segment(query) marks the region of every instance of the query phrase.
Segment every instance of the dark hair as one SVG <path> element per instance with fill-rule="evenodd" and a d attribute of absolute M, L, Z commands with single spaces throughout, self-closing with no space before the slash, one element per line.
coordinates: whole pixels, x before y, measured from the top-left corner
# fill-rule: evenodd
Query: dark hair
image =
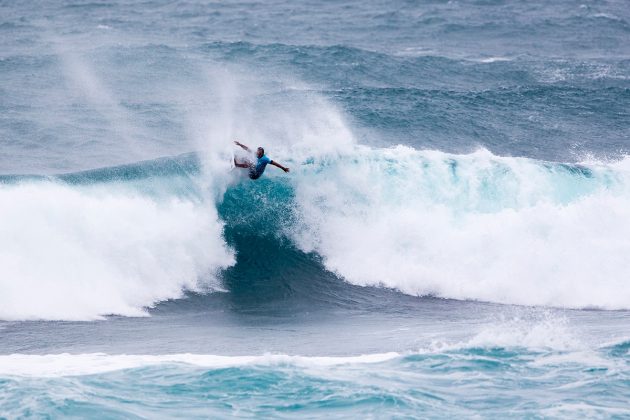
<path fill-rule="evenodd" d="M 262 151 L 263 155 L 265 152 L 263 147 L 258 147 L 258 150 Z"/>

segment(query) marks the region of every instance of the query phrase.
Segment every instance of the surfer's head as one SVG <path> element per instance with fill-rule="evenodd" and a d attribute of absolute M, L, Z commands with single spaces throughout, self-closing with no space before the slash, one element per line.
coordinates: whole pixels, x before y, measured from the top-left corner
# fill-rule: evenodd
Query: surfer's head
<path fill-rule="evenodd" d="M 257 148 L 257 152 L 256 154 L 258 158 L 261 158 L 264 154 L 264 148 L 260 147 Z"/>

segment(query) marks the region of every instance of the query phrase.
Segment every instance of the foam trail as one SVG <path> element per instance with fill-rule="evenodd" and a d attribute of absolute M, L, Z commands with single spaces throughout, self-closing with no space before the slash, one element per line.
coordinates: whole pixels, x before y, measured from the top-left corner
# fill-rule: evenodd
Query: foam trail
<path fill-rule="evenodd" d="M 624 169 L 625 164 L 603 164 L 580 167 L 515 158 L 501 158 L 484 151 L 468 155 L 453 155 L 437 152 L 425 152 L 403 147 L 380 149 L 357 147 L 354 153 L 334 161 L 315 161 L 305 165 L 295 179 L 297 223 L 287 232 L 303 251 L 320 253 L 327 268 L 354 284 L 392 287 L 409 294 L 480 300 L 502 303 L 580 308 L 591 307 L 614 309 L 630 307 L 630 289 L 625 285 L 630 274 L 630 192 L 630 173 Z"/>
<path fill-rule="evenodd" d="M 74 187 L 48 182 L 0 185 L 0 264 L 3 268 L 0 284 L 0 320 L 36 319 L 89 320 L 108 314 L 135 316 L 145 315 L 145 308 L 163 299 L 182 297 L 183 290 L 201 288 L 200 278 L 212 284 L 215 272 L 232 264 L 235 256 L 222 239 L 222 225 L 218 219 L 214 206 L 171 197 L 160 199 L 125 190 L 114 185 L 85 188 Z"/>
<path fill-rule="evenodd" d="M 298 366 L 309 367 L 313 366 L 320 367 L 362 363 L 379 363 L 399 357 L 397 352 L 352 356 L 318 356 L 312 357 L 277 354 L 270 354 L 258 356 L 229 356 L 194 354 L 151 355 L 110 355 L 102 353 L 80 354 L 75 355 L 67 354 L 35 355 L 14 354 L 10 355 L 0 355 L 0 375 L 8 375 L 38 377 L 52 377 L 96 374 L 112 371 L 164 364 L 182 363 L 197 366 L 216 369 L 243 366 L 270 366 L 288 364 Z"/>

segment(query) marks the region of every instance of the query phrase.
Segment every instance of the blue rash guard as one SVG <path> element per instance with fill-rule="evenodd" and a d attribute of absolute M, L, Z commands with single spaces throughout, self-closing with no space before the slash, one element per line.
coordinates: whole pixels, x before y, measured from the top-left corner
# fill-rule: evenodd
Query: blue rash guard
<path fill-rule="evenodd" d="M 261 156 L 263 157 L 258 158 L 255 164 L 252 164 L 249 170 L 249 177 L 252 179 L 258 179 L 263 173 L 267 165 L 268 164 L 274 162 L 265 155 Z"/>

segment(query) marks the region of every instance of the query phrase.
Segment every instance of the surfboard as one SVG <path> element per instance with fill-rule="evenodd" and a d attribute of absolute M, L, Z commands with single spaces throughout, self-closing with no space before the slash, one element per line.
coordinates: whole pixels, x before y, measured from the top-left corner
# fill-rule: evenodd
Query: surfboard
<path fill-rule="evenodd" d="M 231 157 L 230 155 L 229 167 L 229 171 L 230 171 L 234 170 L 236 166 L 235 165 L 234 163 L 235 159 L 235 155 L 232 151 Z"/>

